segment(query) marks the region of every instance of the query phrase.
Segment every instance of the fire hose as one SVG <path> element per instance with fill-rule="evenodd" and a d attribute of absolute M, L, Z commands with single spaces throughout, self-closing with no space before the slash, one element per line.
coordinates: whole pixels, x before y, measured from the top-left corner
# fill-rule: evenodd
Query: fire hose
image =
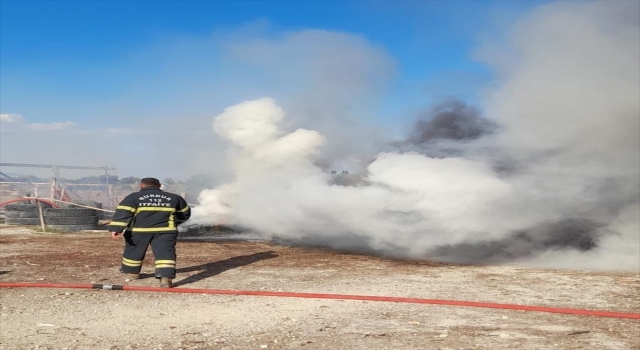
<path fill-rule="evenodd" d="M 640 313 L 630 313 L 599 310 L 588 310 L 550 307 L 510 304 L 464 301 L 397 297 L 356 295 L 285 292 L 237 290 L 198 289 L 186 288 L 170 288 L 135 286 L 127 286 L 104 284 L 55 284 L 15 282 L 17 283 L 0 283 L 0 288 L 49 288 L 72 289 L 87 289 L 158 292 L 205 294 L 234 295 L 278 297 L 345 300 L 370 301 L 439 305 L 469 307 L 500 309 L 566 314 L 615 318 L 640 319 Z"/>
<path fill-rule="evenodd" d="M 13 199 L 8 201 L 0 202 L 0 206 L 3 206 L 9 204 L 25 201 L 29 201 L 34 200 L 50 205 L 55 208 L 59 207 L 58 206 L 58 205 L 51 201 L 46 199 L 41 198 L 29 197 L 25 197 L 23 198 Z"/>

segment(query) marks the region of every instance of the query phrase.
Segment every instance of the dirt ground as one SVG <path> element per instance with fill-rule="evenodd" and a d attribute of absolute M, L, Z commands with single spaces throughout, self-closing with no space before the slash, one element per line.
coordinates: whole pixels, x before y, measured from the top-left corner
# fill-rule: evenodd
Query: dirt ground
<path fill-rule="evenodd" d="M 434 305 L 269 297 L 71 289 L 0 288 L 0 349 L 389 349 L 640 349 L 640 320 Z M 640 276 L 630 273 L 531 269 L 501 266 L 469 266 L 397 260 L 361 255 L 283 246 L 257 241 L 180 241 L 178 245 L 178 271 L 176 287 L 351 294 L 479 301 L 640 313 Z M 142 280 L 128 281 L 117 271 L 123 242 L 112 241 L 106 232 L 71 234 L 42 234 L 26 228 L 0 226 L 0 282 L 79 283 L 156 286 L 151 253 L 146 257 Z"/>

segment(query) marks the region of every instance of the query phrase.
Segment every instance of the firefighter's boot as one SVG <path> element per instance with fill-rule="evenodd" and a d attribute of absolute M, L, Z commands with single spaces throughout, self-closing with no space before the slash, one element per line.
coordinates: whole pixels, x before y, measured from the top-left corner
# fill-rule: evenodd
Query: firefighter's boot
<path fill-rule="evenodd" d="M 135 280 L 140 279 L 140 274 L 138 273 L 125 273 L 120 267 L 119 271 L 121 274 L 128 278 L 132 280 Z"/>
<path fill-rule="evenodd" d="M 161 277 L 160 280 L 160 287 L 165 288 L 171 288 L 173 287 L 172 278 L 166 277 Z"/>
<path fill-rule="evenodd" d="M 126 273 L 124 274 L 128 279 L 135 280 L 136 280 L 140 279 L 140 274 L 130 273 Z"/>

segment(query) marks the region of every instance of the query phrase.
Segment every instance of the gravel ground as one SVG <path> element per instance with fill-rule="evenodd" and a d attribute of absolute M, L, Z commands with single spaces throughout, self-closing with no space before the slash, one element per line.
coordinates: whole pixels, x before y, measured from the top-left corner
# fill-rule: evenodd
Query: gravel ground
<path fill-rule="evenodd" d="M 72 289 L 1 288 L 0 349 L 443 349 L 640 349 L 640 320 L 622 319 L 504 310 L 400 303 L 242 296 Z M 372 295 L 507 303 L 640 313 L 640 275 L 632 273 L 532 269 L 504 266 L 469 266 L 400 260 L 271 244 L 267 242 L 226 240 L 217 242 L 181 241 L 178 245 L 178 287 Z M 117 272 L 123 242 L 111 241 L 106 232 L 74 234 L 42 234 L 30 229 L 0 225 L 0 282 L 71 283 L 94 283 L 156 287 L 151 253 L 146 257 L 141 280 L 129 281 Z"/>

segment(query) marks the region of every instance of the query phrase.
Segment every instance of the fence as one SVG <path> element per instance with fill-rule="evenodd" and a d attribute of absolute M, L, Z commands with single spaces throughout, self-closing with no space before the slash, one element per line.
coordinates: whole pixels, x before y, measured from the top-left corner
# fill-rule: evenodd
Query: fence
<path fill-rule="evenodd" d="M 0 197 L 3 201 L 16 198 L 33 197 L 43 198 L 52 200 L 75 201 L 93 201 L 101 204 L 102 208 L 113 208 L 118 204 L 113 202 L 117 199 L 113 196 L 113 184 L 88 184 L 60 183 L 54 178 L 52 181 L 47 183 L 43 182 L 28 182 L 12 181 L 0 182 Z"/>

